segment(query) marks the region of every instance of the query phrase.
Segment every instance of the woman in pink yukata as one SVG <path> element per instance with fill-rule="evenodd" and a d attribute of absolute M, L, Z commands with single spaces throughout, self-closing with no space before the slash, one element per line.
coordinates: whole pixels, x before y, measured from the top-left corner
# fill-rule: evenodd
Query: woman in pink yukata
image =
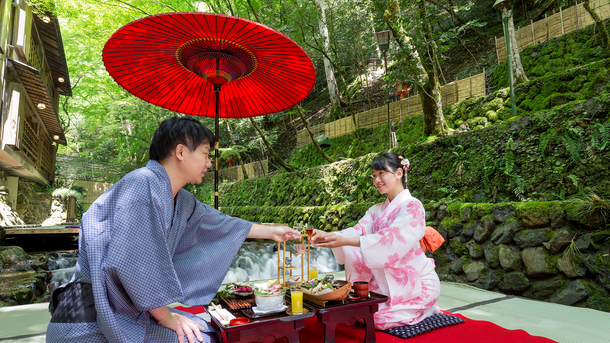
<path fill-rule="evenodd" d="M 375 313 L 375 326 L 379 331 L 399 326 L 415 324 L 432 315 L 440 313 L 440 308 L 436 302 L 440 294 L 440 282 L 432 259 L 427 258 L 418 241 L 424 237 L 426 225 L 424 208 L 419 200 L 413 197 L 405 186 L 409 161 L 394 153 L 384 152 L 377 156 L 372 163 L 374 185 L 381 194 L 387 194 L 387 200 L 370 208 L 356 226 L 332 233 L 315 230 L 312 239 L 316 246 L 332 248 L 338 262 L 345 265 L 346 275 L 351 275 L 351 281 L 369 281 L 369 290 L 389 296 L 389 301 L 380 304 L 379 311 Z"/>

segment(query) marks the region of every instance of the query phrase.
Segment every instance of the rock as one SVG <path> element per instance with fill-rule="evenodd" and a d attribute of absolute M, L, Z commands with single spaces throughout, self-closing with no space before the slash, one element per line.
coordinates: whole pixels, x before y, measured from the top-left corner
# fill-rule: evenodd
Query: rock
<path fill-rule="evenodd" d="M 509 205 L 504 205 L 502 206 L 496 205 L 491 209 L 496 223 L 502 223 L 506 221 L 511 217 L 514 215 L 514 209 Z"/>
<path fill-rule="evenodd" d="M 489 244 L 491 245 L 487 245 L 484 249 L 484 254 L 486 262 L 493 268 L 497 268 L 500 266 L 499 259 L 499 246 L 493 245 Z"/>
<path fill-rule="evenodd" d="M 447 219 L 443 221 L 442 221 L 440 226 L 440 230 L 438 231 L 442 230 L 446 232 L 447 234 L 447 238 L 453 238 L 460 235 L 463 229 L 463 226 L 461 222 L 456 220 Z"/>
<path fill-rule="evenodd" d="M 482 258 L 484 254 L 483 252 L 483 248 L 481 248 L 481 246 L 476 243 L 472 241 L 470 241 L 464 245 L 467 249 L 471 258 L 476 259 Z"/>
<path fill-rule="evenodd" d="M 548 243 L 548 249 L 554 254 L 561 252 L 570 244 L 575 235 L 575 234 L 570 232 L 566 229 L 562 229 L 554 235 Z"/>
<path fill-rule="evenodd" d="M 587 269 L 582 265 L 576 262 L 571 256 L 567 254 L 563 254 L 557 261 L 557 266 L 558 270 L 562 272 L 566 277 L 572 278 L 581 277 L 585 276 Z"/>
<path fill-rule="evenodd" d="M 520 251 L 515 246 L 499 245 L 499 261 L 504 271 L 510 272 L 514 271 L 519 270 L 523 267 L 523 263 L 521 257 Z"/>
<path fill-rule="evenodd" d="M 557 273 L 556 263 L 546 250 L 542 247 L 533 247 L 531 248 L 527 248 L 522 251 L 522 259 L 526 267 L 526 275 L 534 277 L 542 277 L 554 275 Z"/>
<path fill-rule="evenodd" d="M 473 236 L 474 235 L 475 227 L 479 224 L 475 222 L 463 228 L 460 238 L 460 240 L 464 243 L 468 242 Z"/>
<path fill-rule="evenodd" d="M 557 275 L 553 277 L 545 280 L 533 281 L 532 287 L 523 293 L 523 296 L 534 299 L 539 300 L 547 300 L 553 295 L 564 288 L 569 282 L 560 275 Z M 533 247 L 528 249 L 534 249 Z"/>
<path fill-rule="evenodd" d="M 495 228 L 495 224 L 490 217 L 484 217 L 481 222 L 481 223 L 476 226 L 474 232 L 474 238 L 476 242 L 481 243 L 485 242 L 491 235 Z"/>
<path fill-rule="evenodd" d="M 473 285 L 478 288 L 488 290 L 492 290 L 496 288 L 502 279 L 503 273 L 497 270 L 493 270 L 489 272 L 482 275 L 477 279 Z"/>
<path fill-rule="evenodd" d="M 0 259 L 4 261 L 5 264 L 15 264 L 23 262 L 29 259 L 30 257 L 21 247 L 15 246 L 0 246 Z"/>
<path fill-rule="evenodd" d="M 596 254 L 590 255 L 583 259 L 583 262 L 589 272 L 595 276 L 600 284 L 604 285 L 606 289 L 610 290 L 610 256 L 600 251 Z"/>
<path fill-rule="evenodd" d="M 498 289 L 504 293 L 509 294 L 519 295 L 531 287 L 532 283 L 522 272 L 512 272 L 506 274 L 503 279 L 498 285 Z"/>
<path fill-rule="evenodd" d="M 461 209 L 461 219 L 463 223 L 466 223 L 470 221 L 470 219 L 472 211 L 472 207 L 468 206 L 463 206 Z"/>
<path fill-rule="evenodd" d="M 460 239 L 456 237 L 457 238 L 452 238 L 450 241 L 450 246 L 453 251 L 456 255 L 466 255 L 468 254 L 468 250 L 465 246 L 460 240 Z"/>
<path fill-rule="evenodd" d="M 431 221 L 432 221 L 436 219 L 436 209 L 432 208 L 430 209 L 425 211 L 426 222 Z"/>
<path fill-rule="evenodd" d="M 556 229 L 560 228 L 565 226 L 567 222 L 565 214 L 563 210 L 561 211 L 555 211 L 551 212 L 550 218 L 551 220 L 551 228 Z"/>
<path fill-rule="evenodd" d="M 447 205 L 441 205 L 438 210 L 437 213 L 438 220 L 441 221 L 446 217 L 448 213 L 447 209 Z"/>
<path fill-rule="evenodd" d="M 480 276 L 483 271 L 487 269 L 484 263 L 479 261 L 475 261 L 464 265 L 462 267 L 468 281 L 471 282 L 477 280 Z"/>
<path fill-rule="evenodd" d="M 452 273 L 457 274 L 461 274 L 463 271 L 463 264 L 467 261 L 466 257 L 463 256 L 459 258 L 454 262 L 450 265 L 449 269 Z"/>
<path fill-rule="evenodd" d="M 533 247 L 540 246 L 544 243 L 548 241 L 547 234 L 550 231 L 547 229 L 534 229 L 532 230 L 524 230 L 519 232 L 515 235 L 514 240 L 518 247 L 522 249 L 529 247 Z"/>
<path fill-rule="evenodd" d="M 493 232 L 491 236 L 491 239 L 494 244 L 506 244 L 510 243 L 513 239 L 515 235 L 520 229 L 515 221 L 508 221 L 503 224 L 497 227 Z"/>
<path fill-rule="evenodd" d="M 590 233 L 586 233 L 579 238 L 575 241 L 575 246 L 578 251 L 582 253 L 590 252 L 594 250 L 595 248 L 591 238 L 591 234 Z"/>
<path fill-rule="evenodd" d="M 523 225 L 529 228 L 537 228 L 546 227 L 550 225 L 551 221 L 549 215 L 544 211 L 537 212 L 533 211 L 519 211 L 519 215 L 521 218 Z"/>
<path fill-rule="evenodd" d="M 572 305 L 588 297 L 589 295 L 584 285 L 581 280 L 574 280 L 564 289 L 550 298 L 550 302 L 566 305 Z"/>

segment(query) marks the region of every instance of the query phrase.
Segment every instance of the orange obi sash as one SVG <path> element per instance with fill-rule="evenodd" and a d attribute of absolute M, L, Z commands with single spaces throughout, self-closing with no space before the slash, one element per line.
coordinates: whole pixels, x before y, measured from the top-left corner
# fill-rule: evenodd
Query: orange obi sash
<path fill-rule="evenodd" d="M 425 234 L 423 238 L 419 242 L 421 247 L 424 252 L 429 251 L 433 252 L 441 246 L 445 240 L 439 232 L 430 226 L 426 226 Z"/>

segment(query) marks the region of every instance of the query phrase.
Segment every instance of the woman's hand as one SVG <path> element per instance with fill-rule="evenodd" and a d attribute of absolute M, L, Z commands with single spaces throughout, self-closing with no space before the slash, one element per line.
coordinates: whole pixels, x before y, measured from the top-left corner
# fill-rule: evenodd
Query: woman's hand
<path fill-rule="evenodd" d="M 331 233 L 326 232 L 319 230 L 314 230 L 311 240 L 315 243 L 314 247 L 334 248 L 344 246 L 360 246 L 360 241 L 358 237 L 352 238 L 347 238 Z"/>
<path fill-rule="evenodd" d="M 189 343 L 195 343 L 194 337 L 196 337 L 199 342 L 204 341 L 200 331 L 205 331 L 204 327 L 192 320 L 179 314 L 170 312 L 165 306 L 164 307 L 149 311 L 157 321 L 158 324 L 164 327 L 172 330 L 176 332 L 179 342 L 184 343 L 184 335 L 186 335 Z M 162 319 L 158 320 L 160 316 Z"/>

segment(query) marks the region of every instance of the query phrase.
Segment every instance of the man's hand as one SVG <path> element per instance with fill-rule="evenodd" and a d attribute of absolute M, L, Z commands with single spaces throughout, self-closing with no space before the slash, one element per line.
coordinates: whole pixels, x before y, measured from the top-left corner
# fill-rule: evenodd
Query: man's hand
<path fill-rule="evenodd" d="M 199 342 L 204 341 L 200 331 L 205 331 L 204 327 L 192 320 L 179 314 L 170 312 L 164 305 L 164 307 L 152 310 L 149 311 L 157 321 L 158 324 L 164 327 L 172 330 L 176 332 L 179 342 L 184 343 L 184 335 L 186 335 L 189 343 L 195 343 L 195 336 Z"/>
<path fill-rule="evenodd" d="M 247 237 L 248 238 L 255 238 L 272 239 L 278 242 L 284 242 L 288 240 L 292 240 L 301 239 L 301 236 L 299 232 L 287 226 L 276 226 L 257 224 L 253 224 Z"/>
<path fill-rule="evenodd" d="M 290 240 L 302 239 L 301 238 L 301 236 L 299 232 L 287 226 L 273 226 L 275 227 L 270 227 L 273 229 L 271 233 L 272 234 L 271 239 L 275 240 L 277 242 L 284 242 Z"/>

